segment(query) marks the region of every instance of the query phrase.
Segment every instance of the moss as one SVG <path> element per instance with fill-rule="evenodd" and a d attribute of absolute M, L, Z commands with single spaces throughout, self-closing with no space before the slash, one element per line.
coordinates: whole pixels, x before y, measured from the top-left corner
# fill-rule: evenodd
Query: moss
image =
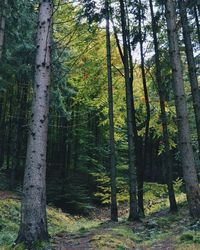
<path fill-rule="evenodd" d="M 20 218 L 20 202 L 16 200 L 8 199 L 0 200 L 0 247 L 7 246 L 7 247 L 12 246 L 13 242 L 16 240 L 19 228 Z M 68 232 L 78 232 L 83 226 L 85 231 L 90 229 L 99 225 L 100 221 L 96 220 L 97 221 L 91 221 L 86 219 L 82 217 L 73 217 L 68 214 L 63 213 L 58 209 L 48 207 L 47 211 L 48 219 L 48 223 L 49 233 L 52 237 L 56 234 L 63 231 Z"/>
<path fill-rule="evenodd" d="M 52 238 L 51 243 L 53 245 L 57 244 L 55 235 L 61 238 L 66 234 L 69 233 L 79 238 L 84 237 L 88 238 L 89 242 L 93 247 L 93 249 L 132 249 L 135 247 L 139 249 L 142 248 L 150 249 L 168 239 L 173 240 L 173 244 L 177 247 L 178 250 L 186 249 L 185 246 L 188 245 L 187 250 L 189 250 L 190 246 L 194 246 L 193 250 L 199 249 L 200 241 L 200 221 L 194 221 L 190 216 L 185 201 L 185 194 L 181 193 L 177 194 L 177 199 L 179 203 L 182 202 L 178 213 L 176 214 L 169 214 L 167 205 L 168 200 L 163 193 L 166 190 L 160 185 L 147 184 L 146 196 L 148 193 L 148 199 L 153 196 L 153 204 L 151 208 L 149 208 L 147 215 L 140 223 L 131 223 L 121 218 L 118 223 L 108 222 L 105 217 L 102 221 L 95 219 L 89 219 L 77 216 L 72 216 L 63 212 L 59 209 L 48 207 L 47 211 L 48 219 L 49 232 Z M 4 200 L 0 200 L 0 249 L 10 250 L 13 243 L 16 238 L 19 229 L 20 215 L 20 202 L 16 200 L 8 199 Z M 13 248 L 19 250 L 24 250 L 23 244 Z M 35 249 L 41 249 L 45 247 L 37 245 Z M 155 194 L 153 192 L 158 188 L 162 189 Z M 166 205 L 160 205 L 159 203 L 162 203 Z M 148 190 L 152 187 L 152 191 Z"/>
<path fill-rule="evenodd" d="M 194 239 L 194 237 L 192 233 L 183 233 L 185 234 L 181 235 L 180 240 L 183 241 L 193 241 Z"/>

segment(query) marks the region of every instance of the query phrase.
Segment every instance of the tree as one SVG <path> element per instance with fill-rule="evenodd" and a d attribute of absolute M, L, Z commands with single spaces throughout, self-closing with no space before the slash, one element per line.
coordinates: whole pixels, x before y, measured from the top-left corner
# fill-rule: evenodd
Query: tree
<path fill-rule="evenodd" d="M 152 0 L 149 0 L 150 9 L 151 15 L 151 22 L 153 37 L 154 46 L 155 54 L 156 76 L 156 81 L 158 88 L 160 107 L 160 113 L 163 131 L 163 140 L 165 149 L 164 156 L 165 161 L 165 165 L 167 169 L 167 182 L 169 198 L 170 206 L 170 211 L 173 212 L 177 211 L 177 206 L 174 193 L 173 184 L 173 180 L 172 161 L 172 157 L 170 152 L 169 137 L 167 118 L 165 106 L 165 91 L 161 73 L 160 53 L 159 49 L 159 45 L 157 35 L 157 24 L 154 13 Z"/>
<path fill-rule="evenodd" d="M 183 38 L 185 46 L 185 50 L 188 64 L 188 69 L 190 82 L 192 95 L 194 111 L 195 115 L 196 124 L 198 140 L 199 148 L 199 153 L 200 151 L 200 94 L 198 85 L 198 81 L 196 71 L 196 65 L 194 57 L 193 48 L 191 39 L 190 34 L 190 29 L 188 21 L 186 9 L 185 0 L 182 0 L 178 1 L 179 5 L 181 20 L 183 31 Z"/>
<path fill-rule="evenodd" d="M 116 160 L 115 149 L 114 128 L 114 121 L 113 106 L 112 77 L 111 56 L 110 35 L 110 28 L 109 21 L 110 23 L 109 12 L 109 4 L 108 0 L 105 1 L 106 17 L 106 41 L 107 61 L 108 82 L 108 93 L 109 113 L 109 126 L 110 146 L 110 158 L 111 178 L 111 220 L 116 221 L 118 220 L 117 204 L 116 195 Z"/>
<path fill-rule="evenodd" d="M 7 0 L 1 0 L 0 3 L 0 62 L 2 58 L 3 47 L 4 41 L 5 25 L 6 18 L 5 14 L 6 16 L 6 10 L 5 12 L 7 4 Z"/>
<path fill-rule="evenodd" d="M 179 50 L 177 30 L 176 23 L 176 15 L 175 10 L 174 1 L 170 0 L 166 0 L 165 3 L 166 18 L 167 22 L 168 34 L 171 63 L 173 80 L 173 84 L 175 101 L 177 117 L 178 129 L 179 134 L 178 135 L 182 166 L 183 170 L 183 174 L 185 182 L 188 202 L 191 215 L 198 218 L 200 217 L 200 193 L 194 159 L 191 140 L 189 126 L 188 117 L 184 87 L 183 77 L 181 67 L 180 51 Z"/>
<path fill-rule="evenodd" d="M 46 171 L 46 160 L 47 138 L 49 104 L 49 92 L 51 68 L 51 41 L 52 23 L 53 5 L 51 1 L 41 0 L 39 8 L 38 26 L 36 47 L 37 47 L 35 66 L 35 78 L 33 94 L 32 108 L 32 112 L 29 131 L 29 135 L 27 149 L 26 164 L 23 189 L 23 194 L 20 229 L 16 243 L 25 242 L 28 246 L 39 240 L 48 240 L 48 235 L 46 213 L 46 187 L 45 183 Z"/>
<path fill-rule="evenodd" d="M 142 30 L 142 21 L 144 18 L 144 12 L 141 0 L 139 0 L 138 5 L 138 15 L 139 37 L 140 53 L 141 65 L 142 80 L 144 93 L 146 110 L 145 129 L 144 147 L 141 168 L 139 168 L 138 175 L 138 205 L 140 210 L 142 214 L 144 214 L 143 193 L 144 181 L 144 177 L 147 160 L 148 152 L 149 132 L 150 112 L 149 96 L 148 95 L 147 83 L 145 69 L 144 49 L 143 45 L 144 41 L 144 36 Z"/>
<path fill-rule="evenodd" d="M 124 72 L 125 78 L 126 100 L 127 117 L 128 139 L 128 147 L 129 169 L 129 180 L 130 204 L 129 219 L 130 221 L 138 219 L 138 215 L 137 196 L 137 179 L 136 175 L 135 156 L 135 146 L 134 141 L 133 124 L 132 107 L 131 88 L 129 80 L 129 65 L 128 54 L 127 33 L 127 28 L 125 11 L 124 4 L 123 0 L 120 0 L 121 23 L 122 27 L 123 50 L 124 56 Z"/>
<path fill-rule="evenodd" d="M 0 62 L 1 66 L 3 48 L 4 42 L 5 27 L 6 15 L 7 0 L 1 0 L 0 3 Z M 1 96 L 0 94 L 0 136 L 0 166 L 4 165 L 3 164 L 4 158 L 3 154 L 4 154 L 3 150 L 4 152 L 3 146 L 4 148 L 4 136 L 3 132 L 4 122 L 4 112 L 3 110 L 4 96 Z"/>

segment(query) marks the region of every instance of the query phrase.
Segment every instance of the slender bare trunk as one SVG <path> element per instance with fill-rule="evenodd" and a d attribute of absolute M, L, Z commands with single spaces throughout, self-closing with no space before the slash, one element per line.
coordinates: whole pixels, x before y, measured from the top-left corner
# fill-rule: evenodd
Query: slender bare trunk
<path fill-rule="evenodd" d="M 179 50 L 177 30 L 176 23 L 176 16 L 174 2 L 173 0 L 165 0 L 166 16 L 168 33 L 170 53 L 173 81 L 174 92 L 177 118 L 179 137 L 179 144 L 180 148 L 181 160 L 186 188 L 187 197 L 190 211 L 191 215 L 198 218 L 200 217 L 200 193 L 195 165 L 190 134 L 187 109 L 183 78 L 181 66 L 180 52 Z"/>
<path fill-rule="evenodd" d="M 163 139 L 165 150 L 164 154 L 165 160 L 165 164 L 167 171 L 167 182 L 169 198 L 170 206 L 170 210 L 171 212 L 175 212 L 177 211 L 177 207 L 173 186 L 173 180 L 172 161 L 172 157 L 170 152 L 169 137 L 167 121 L 167 117 L 165 107 L 165 95 L 164 84 L 162 80 L 161 70 L 160 57 L 159 45 L 157 35 L 157 26 L 156 19 L 155 19 L 153 7 L 152 0 L 149 0 L 152 22 L 152 27 L 154 44 L 155 54 L 156 75 L 156 82 L 158 86 L 159 97 L 160 105 L 161 117 L 163 132 Z"/>
<path fill-rule="evenodd" d="M 3 109 L 5 94 L 3 93 L 1 94 L 0 92 L 0 167 L 2 166 L 4 157 L 4 149 L 3 151 L 4 143 L 5 134 L 4 119 L 5 112 Z M 6 12 L 7 0 L 0 0 L 0 64 L 1 66 L 3 48 L 4 42 L 5 25 L 6 17 Z"/>
<path fill-rule="evenodd" d="M 0 10 L 1 8 L 0 17 L 0 62 L 2 58 L 2 56 L 4 41 L 5 25 L 6 16 L 6 12 L 7 0 L 1 0 L 0 3 Z"/>
<path fill-rule="evenodd" d="M 116 162 L 115 149 L 114 128 L 114 123 L 113 106 L 113 102 L 112 81 L 112 76 L 111 59 L 111 55 L 110 34 L 110 28 L 109 19 L 110 21 L 109 14 L 109 4 L 108 0 L 105 1 L 106 15 L 106 42 L 107 58 L 107 62 L 108 82 L 108 93 L 109 113 L 109 134 L 110 138 L 109 142 L 110 150 L 110 159 L 111 179 L 111 220 L 116 221 L 118 220 L 117 202 L 116 195 Z"/>
<path fill-rule="evenodd" d="M 198 15 L 196 6 L 193 7 L 194 15 L 196 24 L 197 32 L 196 30 L 197 34 L 199 43 L 200 43 L 200 27 Z"/>
<path fill-rule="evenodd" d="M 196 71 L 196 65 L 194 57 L 193 48 L 191 39 L 190 34 L 190 30 L 186 9 L 185 0 L 180 0 L 178 1 L 179 5 L 181 20 L 183 31 L 183 37 L 185 46 L 185 50 L 188 64 L 189 77 L 190 81 L 192 95 L 194 111 L 195 115 L 196 124 L 198 140 L 199 148 L 199 153 L 200 151 L 200 94 L 198 85 L 198 81 Z"/>
<path fill-rule="evenodd" d="M 135 156 L 135 150 L 134 135 L 133 131 L 132 106 L 131 89 L 130 85 L 129 70 L 128 51 L 127 36 L 127 28 L 125 11 L 124 4 L 123 0 L 120 0 L 121 21 L 122 27 L 123 46 L 124 60 L 124 72 L 125 76 L 126 96 L 127 120 L 128 136 L 128 145 L 129 167 L 129 181 L 130 203 L 129 220 L 134 220 L 138 219 L 137 194 L 137 179 L 136 175 Z"/>
<path fill-rule="evenodd" d="M 39 10 L 39 17 L 37 37 L 37 51 L 36 55 L 35 78 L 32 107 L 32 111 L 27 149 L 26 166 L 25 171 L 23 191 L 21 222 L 17 242 L 25 242 L 28 246 L 39 240 L 42 241 L 48 239 L 48 235 L 46 213 L 46 160 L 47 138 L 48 123 L 49 101 L 50 71 L 51 40 L 52 20 L 52 12 L 53 6 L 51 1 L 41 0 Z"/>
<path fill-rule="evenodd" d="M 144 215 L 143 192 L 144 180 L 144 175 L 146 166 L 148 149 L 148 141 L 149 131 L 150 113 L 150 109 L 148 93 L 146 78 L 145 71 L 144 52 L 143 46 L 142 27 L 142 11 L 141 9 L 142 5 L 140 0 L 139 3 L 138 11 L 139 31 L 139 36 L 140 52 L 141 64 L 142 80 L 144 93 L 146 109 L 146 114 L 145 129 L 144 148 L 142 158 L 142 163 L 140 169 L 139 167 L 138 176 L 138 205 L 141 213 Z"/>

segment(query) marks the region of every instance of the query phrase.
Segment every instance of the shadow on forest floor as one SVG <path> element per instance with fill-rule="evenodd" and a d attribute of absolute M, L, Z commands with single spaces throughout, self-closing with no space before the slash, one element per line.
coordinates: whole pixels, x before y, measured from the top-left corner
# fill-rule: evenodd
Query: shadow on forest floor
<path fill-rule="evenodd" d="M 170 214 L 167 210 L 163 210 L 148 216 L 140 222 L 128 222 L 123 219 L 116 223 L 108 221 L 102 222 L 96 227 L 85 230 L 84 225 L 77 233 L 70 233 L 62 232 L 56 235 L 52 240 L 55 249 L 64 250 L 77 250 L 98 249 L 103 250 L 116 249 L 121 250 L 125 249 L 150 250 L 170 250 L 175 249 L 179 250 L 200 249 L 200 230 L 198 221 L 193 221 L 188 212 L 186 205 L 182 204 L 179 208 L 179 212 L 176 214 Z"/>
<path fill-rule="evenodd" d="M 123 250 L 127 249 L 148 250 L 200 250 L 200 221 L 194 221 L 189 215 L 187 206 L 181 194 L 179 201 L 179 212 L 176 214 L 169 213 L 166 206 L 160 207 L 156 210 L 154 209 L 147 214 L 146 218 L 141 219 L 141 222 L 128 222 L 126 219 L 128 211 L 126 205 L 121 206 L 119 210 L 120 217 L 119 222 L 109 222 L 109 207 L 98 208 L 88 217 L 72 216 L 63 212 L 59 209 L 48 207 L 47 211 L 48 215 L 49 232 L 51 236 L 51 249 L 60 250 L 87 250 L 91 249 L 98 250 L 108 250 L 110 249 Z M 19 227 L 20 213 L 20 203 L 19 198 L 14 194 L 6 192 L 0 192 L 0 250 L 8 250 L 16 238 Z M 34 247 L 34 250 L 40 249 L 44 250 L 45 248 Z M 16 250 L 24 250 L 24 247 L 16 248 Z"/>

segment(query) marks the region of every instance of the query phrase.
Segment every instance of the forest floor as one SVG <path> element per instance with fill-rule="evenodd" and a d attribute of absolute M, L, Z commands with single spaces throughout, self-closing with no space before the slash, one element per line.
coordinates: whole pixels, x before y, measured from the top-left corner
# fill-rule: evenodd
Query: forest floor
<path fill-rule="evenodd" d="M 166 210 L 160 211 L 150 215 L 138 222 L 129 222 L 123 218 L 118 222 L 111 222 L 107 219 L 95 227 L 87 229 L 83 227 L 78 231 L 80 232 L 72 233 L 62 232 L 54 236 L 52 242 L 54 242 L 55 249 L 64 250 L 79 250 L 100 249 L 107 250 L 112 249 L 123 250 L 127 249 L 146 250 L 171 250 L 175 249 L 180 250 L 188 249 L 186 250 L 200 249 L 200 232 L 199 221 L 193 221 L 188 212 L 186 204 L 182 204 L 179 208 L 179 214 L 171 214 Z"/>
<path fill-rule="evenodd" d="M 196 250 L 200 250 L 200 221 L 193 220 L 189 215 L 187 206 L 185 202 L 185 195 L 181 194 L 177 197 L 179 201 L 179 212 L 176 214 L 169 213 L 167 207 L 163 207 L 157 206 L 148 211 L 147 216 L 139 222 L 128 222 L 126 218 L 128 213 L 127 209 L 125 205 L 121 206 L 119 211 L 120 217 L 119 222 L 109 222 L 109 207 L 97 208 L 91 213 L 89 217 L 73 216 L 62 212 L 60 209 L 48 207 L 48 217 L 49 231 L 51 238 L 49 246 L 35 246 L 33 250 L 41 249 L 76 250 L 107 250 L 112 249 L 123 250 L 127 249 L 146 250 Z M 20 216 L 20 199 L 16 194 L 0 191 L 0 250 L 6 250 L 11 249 L 13 243 L 17 236 Z M 24 249 L 22 246 L 18 246 L 13 249 L 20 250 Z M 164 201 L 158 200 L 155 204 L 160 204 Z"/>

